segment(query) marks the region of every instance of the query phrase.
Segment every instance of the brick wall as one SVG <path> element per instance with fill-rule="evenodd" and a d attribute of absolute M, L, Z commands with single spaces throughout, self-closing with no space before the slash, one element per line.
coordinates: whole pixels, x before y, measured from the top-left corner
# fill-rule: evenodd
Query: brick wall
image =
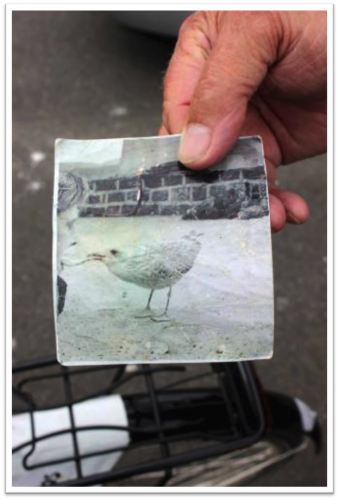
<path fill-rule="evenodd" d="M 216 169 L 198 172 L 187 169 L 176 162 L 168 162 L 148 170 L 140 176 L 100 179 L 90 181 L 90 191 L 80 213 L 82 217 L 131 215 L 137 206 L 137 200 L 138 184 L 142 187 L 142 201 L 135 216 L 157 215 L 162 216 L 176 215 L 185 219 L 196 219 L 239 218 L 244 219 L 260 217 L 268 214 L 268 209 L 264 166 L 258 166 L 247 169 L 238 168 L 222 170 Z"/>

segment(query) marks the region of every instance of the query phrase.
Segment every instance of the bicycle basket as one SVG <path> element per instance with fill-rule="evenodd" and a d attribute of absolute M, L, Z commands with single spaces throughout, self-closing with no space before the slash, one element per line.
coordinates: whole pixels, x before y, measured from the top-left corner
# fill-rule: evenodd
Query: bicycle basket
<path fill-rule="evenodd" d="M 250 363 L 229 363 L 177 365 L 123 365 L 73 368 L 61 367 L 54 358 L 14 366 L 13 373 L 14 425 L 17 425 L 16 441 L 13 447 L 13 459 L 16 464 L 17 484 L 51 486 L 130 485 L 133 477 L 133 485 L 146 486 L 167 485 L 178 467 L 230 453 L 258 442 L 265 429 L 265 419 L 258 385 Z"/>

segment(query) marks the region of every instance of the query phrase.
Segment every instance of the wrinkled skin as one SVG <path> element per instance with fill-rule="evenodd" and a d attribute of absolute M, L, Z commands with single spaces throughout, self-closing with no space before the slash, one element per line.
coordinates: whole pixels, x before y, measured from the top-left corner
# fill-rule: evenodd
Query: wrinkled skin
<path fill-rule="evenodd" d="M 310 214 L 307 204 L 298 194 L 280 189 L 275 185 L 276 169 L 282 163 L 290 163 L 325 152 L 327 143 L 327 17 L 326 12 L 291 11 L 281 12 L 214 11 L 210 12 L 198 12 L 187 19 L 181 27 L 176 47 L 165 77 L 164 89 L 163 121 L 159 134 L 183 133 L 179 154 L 180 160 L 190 168 L 202 169 L 219 159 L 230 149 L 240 135 L 261 135 L 263 139 L 270 186 L 271 225 L 274 232 L 281 230 L 287 222 L 298 224 L 305 222 Z"/>

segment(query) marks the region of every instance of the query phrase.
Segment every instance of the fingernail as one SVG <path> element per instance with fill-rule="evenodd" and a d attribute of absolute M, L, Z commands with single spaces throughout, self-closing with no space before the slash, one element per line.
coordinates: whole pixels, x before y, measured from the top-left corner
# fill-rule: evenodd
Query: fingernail
<path fill-rule="evenodd" d="M 297 224 L 301 224 L 301 221 L 296 217 L 295 216 L 293 213 L 287 210 L 286 209 L 287 218 L 288 216 L 288 221 L 291 223 Z"/>
<path fill-rule="evenodd" d="M 183 132 L 181 139 L 179 151 L 178 155 L 181 162 L 185 164 L 192 163 L 197 161 L 201 159 L 206 153 L 210 145 L 211 139 L 211 132 L 209 128 L 203 125 L 189 125 Z"/>

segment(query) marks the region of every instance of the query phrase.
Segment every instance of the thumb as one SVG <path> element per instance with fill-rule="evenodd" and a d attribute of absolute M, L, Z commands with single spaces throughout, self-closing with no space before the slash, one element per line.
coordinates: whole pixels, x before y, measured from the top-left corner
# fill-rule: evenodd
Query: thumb
<path fill-rule="evenodd" d="M 219 31 L 209 55 L 202 69 L 194 90 L 184 126 L 179 152 L 179 160 L 191 168 L 202 168 L 219 160 L 233 145 L 239 136 L 245 117 L 248 103 L 255 92 L 266 76 L 269 65 L 274 61 L 279 43 L 276 28 L 267 13 L 261 12 L 225 12 L 219 24 Z"/>

